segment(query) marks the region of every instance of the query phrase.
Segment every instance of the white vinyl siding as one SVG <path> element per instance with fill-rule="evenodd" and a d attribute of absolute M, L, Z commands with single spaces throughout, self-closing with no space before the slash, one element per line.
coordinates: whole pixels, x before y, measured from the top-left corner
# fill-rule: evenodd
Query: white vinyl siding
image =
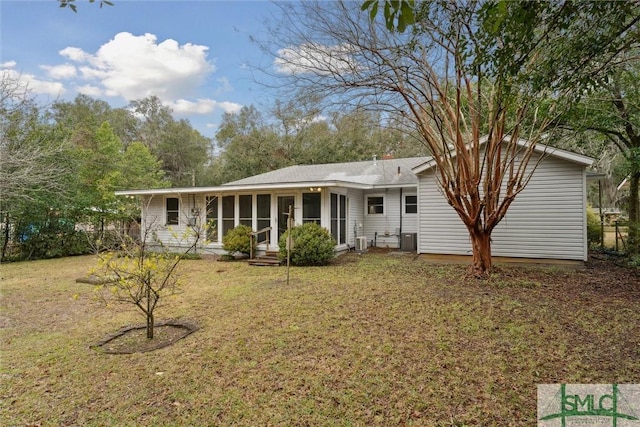
<path fill-rule="evenodd" d="M 578 260 L 586 260 L 584 168 L 580 165 L 553 157 L 546 157 L 539 165 L 527 187 L 516 198 L 510 207 L 505 217 L 492 233 L 492 255 L 497 256 Z M 471 255 L 471 246 L 467 230 L 453 208 L 449 206 L 439 189 L 432 170 L 419 177 L 419 210 L 420 214 L 419 253 Z M 535 155 L 530 164 L 538 161 Z"/>
<path fill-rule="evenodd" d="M 362 190 L 352 189 L 347 190 L 348 207 L 349 209 L 347 217 L 347 242 L 351 247 L 355 247 L 355 235 L 362 236 L 366 236 L 364 229 L 364 193 Z M 371 239 L 367 236 L 368 240 Z"/>
<path fill-rule="evenodd" d="M 204 196 L 200 195 L 184 195 L 180 196 L 166 195 L 165 197 L 161 196 L 144 197 L 143 202 L 145 207 L 144 211 L 143 222 L 141 229 L 143 234 L 145 228 L 150 228 L 156 235 L 159 241 L 172 247 L 186 247 L 190 246 L 193 238 L 189 224 L 189 219 L 193 217 L 192 213 L 197 213 L 195 226 L 200 226 L 205 219 L 205 209 L 198 209 L 205 205 Z M 166 204 L 165 200 L 169 197 L 177 197 L 179 200 L 179 216 L 180 220 L 178 225 L 166 225 Z M 149 243 L 153 243 L 151 240 L 151 233 L 148 234 Z M 197 210 L 192 212 L 192 207 Z"/>
<path fill-rule="evenodd" d="M 417 197 L 414 188 L 410 191 L 403 192 L 402 201 L 402 216 L 401 233 L 418 233 L 418 213 L 406 213 L 406 201 L 407 197 Z"/>

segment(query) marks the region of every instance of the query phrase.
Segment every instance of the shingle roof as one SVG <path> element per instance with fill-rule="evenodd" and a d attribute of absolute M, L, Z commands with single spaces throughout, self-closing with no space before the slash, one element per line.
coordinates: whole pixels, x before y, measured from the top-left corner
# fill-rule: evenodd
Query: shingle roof
<path fill-rule="evenodd" d="M 224 184 L 223 186 L 241 186 L 277 184 L 286 184 L 317 182 L 340 182 L 371 186 L 406 185 L 417 185 L 417 178 L 412 169 L 427 162 L 431 157 L 414 157 L 408 158 L 391 159 L 314 165 L 296 165 L 261 174 Z"/>

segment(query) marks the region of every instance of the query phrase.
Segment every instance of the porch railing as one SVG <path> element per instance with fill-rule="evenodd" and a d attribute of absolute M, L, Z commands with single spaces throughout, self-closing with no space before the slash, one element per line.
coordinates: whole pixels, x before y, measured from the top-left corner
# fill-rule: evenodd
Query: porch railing
<path fill-rule="evenodd" d="M 254 247 L 259 244 L 266 243 L 266 250 L 269 251 L 270 237 L 270 232 L 273 228 L 269 226 L 257 231 L 252 231 L 250 234 L 250 259 L 254 259 Z M 259 236 L 264 233 L 265 235 L 265 240 L 261 241 L 259 240 Z"/>

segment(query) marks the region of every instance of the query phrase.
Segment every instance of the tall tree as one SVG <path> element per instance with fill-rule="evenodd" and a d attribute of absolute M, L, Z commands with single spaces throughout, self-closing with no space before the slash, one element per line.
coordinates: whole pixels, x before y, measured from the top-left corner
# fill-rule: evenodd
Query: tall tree
<path fill-rule="evenodd" d="M 217 146 L 220 151 L 219 157 L 214 164 L 216 168 L 217 183 L 227 182 L 243 178 L 248 176 L 273 170 L 289 164 L 287 159 L 281 155 L 275 155 L 280 148 L 279 136 L 269 125 L 265 123 L 262 115 L 255 106 L 244 106 L 238 114 L 225 113 L 222 123 L 216 135 Z"/>
<path fill-rule="evenodd" d="M 72 165 L 67 161 L 69 146 L 65 144 L 63 131 L 46 123 L 43 117 L 42 109 L 37 105 L 24 84 L 5 73 L 0 78 L 0 204 L 5 206 L 18 200 L 33 201 L 40 195 L 48 193 L 56 193 L 62 198 L 65 193 L 65 179 L 72 171 Z"/>
<path fill-rule="evenodd" d="M 151 96 L 143 99 L 133 101 L 129 104 L 135 114 L 141 117 L 141 124 L 138 129 L 138 140 L 143 142 L 157 158 L 162 161 L 164 171 L 174 186 L 187 186 L 199 183 L 199 179 L 202 175 L 205 167 L 209 160 L 209 149 L 212 141 L 195 130 L 187 120 L 174 120 L 171 109 L 163 104 L 157 96 Z"/>
<path fill-rule="evenodd" d="M 113 109 L 108 103 L 102 100 L 97 100 L 86 95 L 80 94 L 72 102 L 64 101 L 55 102 L 51 108 L 51 118 L 59 125 L 73 133 L 71 140 L 76 146 L 83 147 L 95 136 L 95 132 L 105 121 L 109 123 L 115 135 L 119 137 L 125 146 L 136 139 L 140 122 L 129 109 L 123 108 Z"/>
<path fill-rule="evenodd" d="M 203 172 L 204 166 L 208 161 L 209 151 L 211 141 L 194 129 L 188 121 L 182 120 L 169 122 L 162 130 L 159 143 L 153 151 L 161 161 L 166 175 L 175 186 L 186 186 L 197 185 Z"/>
<path fill-rule="evenodd" d="M 578 132 L 595 133 L 602 137 L 624 157 L 624 175 L 628 177 L 629 185 L 629 197 L 627 201 L 627 212 L 629 216 L 629 239 L 627 245 L 628 252 L 638 253 L 640 249 L 639 185 L 640 173 L 640 61 L 635 51 L 622 56 L 614 72 L 610 73 L 607 79 L 598 83 L 591 92 L 581 98 L 580 102 L 574 103 L 571 107 L 560 119 L 563 126 Z"/>
<path fill-rule="evenodd" d="M 66 143 L 67 131 L 48 122 L 44 114 L 44 108 L 36 104 L 26 85 L 21 81 L 4 72 L 0 78 L 0 209 L 2 217 L 1 260 L 63 253 L 60 241 L 62 236 L 66 237 L 75 230 L 59 220 L 65 210 L 74 205 L 74 176 L 77 164 L 72 145 Z M 64 239 L 66 245 L 71 239 Z"/>

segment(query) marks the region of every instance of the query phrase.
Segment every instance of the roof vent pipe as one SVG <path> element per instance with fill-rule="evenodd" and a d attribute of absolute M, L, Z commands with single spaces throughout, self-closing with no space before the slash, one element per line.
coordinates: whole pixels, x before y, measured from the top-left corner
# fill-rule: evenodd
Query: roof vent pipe
<path fill-rule="evenodd" d="M 374 154 L 372 159 L 374 167 L 376 164 L 377 166 L 377 156 L 375 155 Z"/>

